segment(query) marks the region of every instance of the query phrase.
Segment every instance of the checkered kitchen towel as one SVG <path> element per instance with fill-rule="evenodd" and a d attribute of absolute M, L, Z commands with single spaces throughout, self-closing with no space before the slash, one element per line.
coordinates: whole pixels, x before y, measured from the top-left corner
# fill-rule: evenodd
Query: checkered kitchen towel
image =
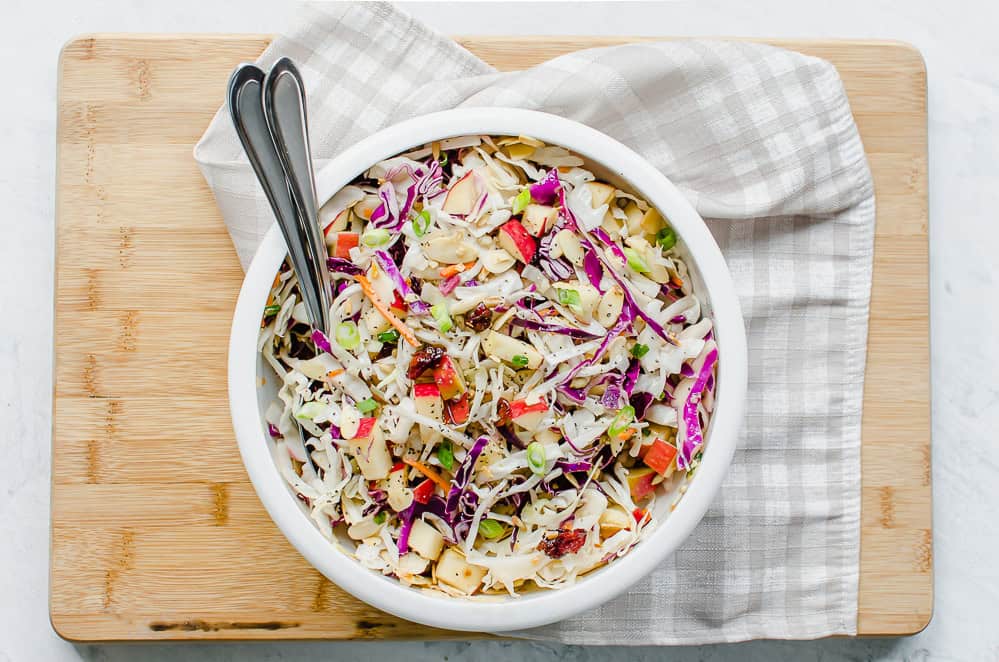
<path fill-rule="evenodd" d="M 873 246 L 874 194 L 862 145 L 837 71 L 826 61 L 759 44 L 713 41 L 643 43 L 571 53 L 522 72 L 499 73 L 464 49 L 388 4 L 336 4 L 304 6 L 295 28 L 275 40 L 258 61 L 265 66 L 286 55 L 298 62 L 309 88 L 311 134 L 316 160 L 328 159 L 366 135 L 411 116 L 461 106 L 517 106 L 562 115 L 595 127 L 637 150 L 681 188 L 707 220 L 726 257 L 742 303 L 748 329 L 750 381 L 744 434 L 722 491 L 687 543 L 649 578 L 614 601 L 570 620 L 524 632 L 518 636 L 577 644 L 690 644 L 762 638 L 808 638 L 856 632 L 859 534 L 861 404 Z M 273 218 L 222 109 L 194 151 L 245 266 Z"/>

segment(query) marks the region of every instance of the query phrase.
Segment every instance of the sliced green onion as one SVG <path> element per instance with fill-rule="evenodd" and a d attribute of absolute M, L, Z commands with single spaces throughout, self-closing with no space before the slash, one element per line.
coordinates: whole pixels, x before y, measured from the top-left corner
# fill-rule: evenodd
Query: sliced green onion
<path fill-rule="evenodd" d="M 392 343 L 397 341 L 400 337 L 399 332 L 393 329 L 386 331 L 377 334 L 377 338 L 379 342 L 386 343 Z"/>
<path fill-rule="evenodd" d="M 321 402 L 313 401 L 303 404 L 295 414 L 295 418 L 301 420 L 313 420 L 327 413 L 328 413 L 328 405 Z"/>
<path fill-rule="evenodd" d="M 629 427 L 634 420 L 635 414 L 635 409 L 630 405 L 625 405 L 618 413 L 613 420 L 607 432 L 612 436 L 616 436 Z"/>
<path fill-rule="evenodd" d="M 368 398 L 357 404 L 357 408 L 359 412 L 364 413 L 368 413 L 377 409 L 378 405 L 376 401 L 372 398 Z"/>
<path fill-rule="evenodd" d="M 436 322 L 438 328 L 441 333 L 445 333 L 453 327 L 453 322 L 448 311 L 446 304 L 442 302 L 434 305 L 430 308 L 431 315 Z"/>
<path fill-rule="evenodd" d="M 546 457 L 544 448 L 542 444 L 538 442 L 533 442 L 526 448 L 526 454 L 528 465 L 532 472 L 540 475 L 544 473 L 546 462 Z"/>
<path fill-rule="evenodd" d="M 361 240 L 366 246 L 373 247 L 381 246 L 387 243 L 390 239 L 390 233 L 384 229 L 374 229 L 366 231 L 361 237 Z"/>
<path fill-rule="evenodd" d="M 668 250 L 675 246 L 677 239 L 675 232 L 671 227 L 667 226 L 659 230 L 656 236 L 656 241 L 664 250 Z"/>
<path fill-rule="evenodd" d="M 558 289 L 558 299 L 561 304 L 571 306 L 579 306 L 581 303 L 581 298 L 579 292 L 573 289 Z"/>
<path fill-rule="evenodd" d="M 373 521 L 377 524 L 381 524 L 385 522 L 387 518 L 387 513 L 384 511 L 380 511 L 374 516 Z"/>
<path fill-rule="evenodd" d="M 275 304 L 269 305 L 264 308 L 264 316 L 267 317 L 275 315 L 280 311 L 281 307 L 282 306 Z"/>
<path fill-rule="evenodd" d="M 488 539 L 493 539 L 498 537 L 504 533 L 504 526 L 499 521 L 492 519 L 485 519 L 480 521 L 478 529 L 483 536 Z"/>
<path fill-rule="evenodd" d="M 453 470 L 454 462 L 454 458 L 452 445 L 450 440 L 445 439 L 438 448 L 437 455 L 438 460 L 443 468 L 449 471 Z"/>
<path fill-rule="evenodd" d="M 528 357 L 524 355 L 514 355 L 511 360 L 512 365 L 517 368 L 523 368 L 528 365 L 529 361 Z"/>
<path fill-rule="evenodd" d="M 447 151 L 442 151 L 441 153 L 439 162 L 441 166 L 446 165 L 449 159 Z"/>
<path fill-rule="evenodd" d="M 626 247 L 623 251 L 627 259 L 628 266 L 638 273 L 648 273 L 650 270 L 648 265 L 642 257 L 634 249 Z"/>
<path fill-rule="evenodd" d="M 412 222 L 414 234 L 418 237 L 424 236 L 429 229 L 431 222 L 430 213 L 423 209 Z"/>
<path fill-rule="evenodd" d="M 514 198 L 511 211 L 514 215 L 519 214 L 531 203 L 532 197 L 529 188 L 525 188 Z"/>
<path fill-rule="evenodd" d="M 631 352 L 632 356 L 639 359 L 646 355 L 650 349 L 649 346 L 637 343 L 632 347 Z"/>
<path fill-rule="evenodd" d="M 360 334 L 357 325 L 352 321 L 347 321 L 339 324 L 336 329 L 335 336 L 336 342 L 345 349 L 351 350 L 357 348 L 360 344 Z"/>

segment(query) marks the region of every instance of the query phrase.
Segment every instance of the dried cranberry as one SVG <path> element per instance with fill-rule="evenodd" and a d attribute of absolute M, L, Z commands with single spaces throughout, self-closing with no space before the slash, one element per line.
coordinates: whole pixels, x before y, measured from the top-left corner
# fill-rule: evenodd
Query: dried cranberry
<path fill-rule="evenodd" d="M 450 424 L 455 425 L 461 425 L 468 421 L 470 413 L 470 403 L 469 394 L 467 391 L 456 399 L 444 401 L 444 407 L 445 421 Z"/>
<path fill-rule="evenodd" d="M 424 345 L 414 353 L 409 365 L 407 373 L 408 378 L 412 380 L 416 379 L 423 374 L 426 370 L 436 367 L 445 354 L 444 349 L 438 346 L 432 345 Z"/>
<path fill-rule="evenodd" d="M 586 531 L 583 529 L 574 529 L 570 530 L 559 530 L 551 539 L 547 535 L 542 539 L 537 548 L 548 556 L 556 559 L 568 554 L 577 552 L 583 545 L 586 539 Z"/>
<path fill-rule="evenodd" d="M 497 403 L 497 414 L 494 422 L 498 425 L 502 426 L 511 421 L 512 411 L 509 401 L 504 398 L 500 398 Z"/>
<path fill-rule="evenodd" d="M 477 332 L 481 332 L 490 326 L 492 319 L 492 310 L 483 303 L 481 302 L 464 316 L 464 323 L 468 328 Z"/>

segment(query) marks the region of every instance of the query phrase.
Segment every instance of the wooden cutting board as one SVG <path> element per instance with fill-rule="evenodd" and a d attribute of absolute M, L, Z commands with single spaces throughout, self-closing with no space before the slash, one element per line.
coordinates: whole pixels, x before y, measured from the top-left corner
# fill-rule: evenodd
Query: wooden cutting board
<path fill-rule="evenodd" d="M 237 63 L 254 59 L 270 40 L 266 35 L 95 35 L 70 41 L 62 53 L 59 76 L 55 361 L 51 526 L 51 621 L 61 636 L 75 640 L 437 638 L 462 635 L 433 630 L 382 614 L 339 590 L 302 559 L 270 521 L 247 479 L 232 435 L 226 396 L 226 350 L 230 320 L 242 273 L 212 197 L 190 153 L 222 100 L 228 75 Z M 874 173 L 878 211 L 863 426 L 863 509 L 858 629 L 863 636 L 917 633 L 931 618 L 932 590 L 928 317 L 926 77 L 920 54 L 902 43 L 846 41 L 786 41 L 773 43 L 831 60 L 842 74 Z M 632 41 L 624 38 L 494 38 L 461 38 L 464 46 L 502 70 L 522 68 L 573 50 Z"/>

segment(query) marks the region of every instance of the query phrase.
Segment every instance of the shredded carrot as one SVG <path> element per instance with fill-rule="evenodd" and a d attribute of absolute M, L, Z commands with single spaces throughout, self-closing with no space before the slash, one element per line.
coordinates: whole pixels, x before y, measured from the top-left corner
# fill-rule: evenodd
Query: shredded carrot
<path fill-rule="evenodd" d="M 449 482 L 445 480 L 442 476 L 422 462 L 408 458 L 402 460 L 408 465 L 414 468 L 443 489 L 446 494 L 451 487 Z"/>
<path fill-rule="evenodd" d="M 346 372 L 342 369 L 336 369 L 338 370 L 333 370 L 328 372 L 327 375 L 328 378 L 332 379 Z"/>
<path fill-rule="evenodd" d="M 354 278 L 361 286 L 362 290 L 378 311 L 400 334 L 412 347 L 419 347 L 420 343 L 411 329 L 404 324 L 397 316 L 393 314 L 377 296 L 374 291 L 368 279 L 362 275 L 355 275 Z"/>
<path fill-rule="evenodd" d="M 670 281 L 673 285 L 678 288 L 683 287 L 684 283 L 682 279 L 675 275 L 672 275 Z"/>
<path fill-rule="evenodd" d="M 626 441 L 632 437 L 635 433 L 637 429 L 629 427 L 625 429 L 625 430 L 618 434 L 618 439 Z"/>
<path fill-rule="evenodd" d="M 473 267 L 476 263 L 474 260 L 470 262 L 462 264 L 461 263 L 440 269 L 440 274 L 442 278 L 447 278 L 461 273 Z"/>

